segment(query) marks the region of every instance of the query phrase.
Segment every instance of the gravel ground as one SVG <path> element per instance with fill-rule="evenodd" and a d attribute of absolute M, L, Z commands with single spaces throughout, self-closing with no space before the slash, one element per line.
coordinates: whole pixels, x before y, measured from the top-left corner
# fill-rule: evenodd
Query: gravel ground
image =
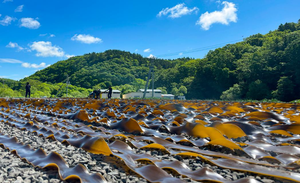
<path fill-rule="evenodd" d="M 87 168 L 89 173 L 99 173 L 109 182 L 148 182 L 134 173 L 125 169 L 120 160 L 116 159 L 111 159 L 111 157 L 106 157 L 102 155 L 95 155 L 87 152 L 80 148 L 62 144 L 58 141 L 54 141 L 27 131 L 23 131 L 4 123 L 0 122 L 0 130 L 3 134 L 16 137 L 19 141 L 29 145 L 34 149 L 42 148 L 48 154 L 54 151 L 60 154 L 67 162 L 70 167 L 75 167 L 78 163 L 82 164 Z M 47 170 L 36 168 L 29 164 L 24 162 L 7 150 L 0 147 L 0 156 L 1 160 L 0 165 L 0 182 L 62 182 L 58 176 L 57 171 Z M 224 169 L 217 166 L 213 166 L 203 162 L 200 158 L 192 159 L 184 159 L 179 156 L 167 155 L 155 150 L 146 150 L 134 149 L 134 152 L 138 154 L 142 153 L 145 154 L 149 154 L 159 159 L 170 161 L 181 161 L 194 171 L 206 167 L 221 175 L 229 181 L 234 181 L 245 177 L 256 179 L 257 181 L 269 183 L 286 183 L 292 181 L 286 181 L 278 180 L 272 177 L 259 176 L 255 174 L 235 171 L 228 169 Z M 187 182 L 196 182 L 189 178 L 173 175 Z M 193 138 L 187 135 L 184 136 L 190 140 L 197 140 L 197 138 Z M 174 136 L 163 132 L 163 136 L 169 137 Z M 246 141 L 249 139 L 242 139 L 237 141 Z M 72 134 L 77 134 L 74 132 L 68 132 Z"/>
<path fill-rule="evenodd" d="M 0 182 L 3 183 L 8 183 L 12 182 L 17 183 L 32 183 L 30 182 L 37 183 L 58 183 L 63 182 L 58 177 L 57 171 L 42 169 L 33 166 L 23 161 L 15 155 L 11 153 L 8 149 L 0 148 L 0 157 L 1 161 L 0 166 Z"/>
<path fill-rule="evenodd" d="M 19 141 L 25 144 L 28 144 L 34 149 L 42 148 L 47 154 L 54 151 L 60 154 L 67 162 L 70 168 L 75 166 L 80 163 L 84 165 L 89 171 L 89 173 L 99 173 L 109 182 L 147 182 L 146 180 L 137 176 L 133 175 L 126 175 L 126 173 L 121 167 L 116 165 L 112 163 L 108 163 L 104 162 L 106 158 L 100 155 L 94 155 L 83 150 L 83 149 L 79 148 L 69 145 L 67 146 L 57 141 L 54 141 L 50 139 L 46 139 L 45 137 L 37 136 L 32 133 L 27 131 L 23 131 L 4 123 L 0 123 L 0 131 L 5 135 L 12 135 L 16 137 Z M 22 170 L 20 173 L 21 178 L 24 180 L 26 177 L 22 176 Z M 19 158 L 15 156 L 15 159 L 18 159 L 22 163 Z M 3 167 L 0 163 L 0 167 Z M 56 172 L 57 177 L 58 179 L 58 175 Z M 28 165 L 30 164 L 24 163 Z"/>
<path fill-rule="evenodd" d="M 154 155 L 158 159 L 170 161 L 180 161 L 187 165 L 192 171 L 194 171 L 203 168 L 208 168 L 219 174 L 229 181 L 235 181 L 239 179 L 245 178 L 249 178 L 256 179 L 257 181 L 269 183 L 291 183 L 292 181 L 279 180 L 275 178 L 272 177 L 260 176 L 259 175 L 246 172 L 241 172 L 228 169 L 225 169 L 217 166 L 211 165 L 203 161 L 198 157 L 194 159 L 185 159 L 180 156 L 164 154 L 161 151 L 157 150 L 149 150 L 145 149 L 141 150 L 140 149 L 135 151 L 137 152 L 135 153 L 141 154 L 145 154 Z M 189 179 L 184 179 L 189 182 L 195 182 Z"/>

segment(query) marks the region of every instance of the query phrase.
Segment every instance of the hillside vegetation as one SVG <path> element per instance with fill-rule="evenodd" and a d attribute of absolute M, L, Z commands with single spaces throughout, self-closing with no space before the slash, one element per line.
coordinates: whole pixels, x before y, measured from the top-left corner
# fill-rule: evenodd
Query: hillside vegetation
<path fill-rule="evenodd" d="M 37 80 L 28 79 L 28 78 L 20 81 L 16 81 L 8 79 L 1 78 L 0 81 L 0 97 L 24 97 L 25 95 L 25 90 L 26 82 L 29 82 L 31 85 L 31 97 L 57 97 L 55 96 L 62 97 L 66 97 L 66 84 L 64 83 L 58 83 L 54 84 L 42 82 Z M 93 89 L 88 89 L 72 85 L 68 85 L 68 97 L 77 97 L 81 98 L 83 97 L 87 97 L 88 95 L 92 90 Z"/>
<path fill-rule="evenodd" d="M 279 26 L 278 30 L 270 32 L 266 35 L 258 34 L 248 37 L 242 42 L 226 46 L 209 52 L 205 58 L 200 60 L 197 68 L 197 72 L 189 91 L 189 97 L 203 99 L 207 98 L 214 99 L 255 99 L 260 100 L 266 98 L 275 98 L 282 101 L 290 101 L 299 98 L 300 90 L 300 21 L 297 23 L 288 23 Z"/>
<path fill-rule="evenodd" d="M 132 92 L 144 87 L 147 78 L 150 62 L 154 61 L 155 77 L 155 88 L 160 88 L 165 93 L 171 93 L 177 95 L 186 95 L 188 99 L 221 99 L 225 100 L 246 99 L 258 100 L 265 99 L 277 99 L 283 101 L 288 101 L 299 99 L 300 89 L 300 21 L 297 23 L 288 23 L 280 25 L 277 30 L 271 31 L 265 35 L 259 34 L 253 35 L 236 44 L 230 44 L 212 51 L 209 51 L 204 59 L 197 59 L 185 58 L 170 60 L 163 59 L 145 58 L 138 54 L 117 50 L 110 50 L 100 53 L 91 53 L 70 58 L 64 61 L 60 61 L 18 82 L 9 80 L 5 84 L 0 91 L 0 97 L 2 90 L 8 90 L 16 96 L 21 96 L 24 92 L 25 82 L 30 81 L 35 89 L 32 96 L 55 96 L 67 76 L 70 76 L 71 87 L 69 96 L 74 97 L 86 96 L 94 88 L 108 88 L 110 85 L 124 93 Z"/>

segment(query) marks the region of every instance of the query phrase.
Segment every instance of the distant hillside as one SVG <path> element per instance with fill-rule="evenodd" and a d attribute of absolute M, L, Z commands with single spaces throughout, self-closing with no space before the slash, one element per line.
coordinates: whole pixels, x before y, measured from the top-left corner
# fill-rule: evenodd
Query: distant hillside
<path fill-rule="evenodd" d="M 0 84 L 5 84 L 9 87 L 12 88 L 16 86 L 17 84 L 18 86 L 18 81 L 17 81 L 10 79 L 4 78 L 0 78 Z"/>
<path fill-rule="evenodd" d="M 260 100 L 266 98 L 275 98 L 284 101 L 289 101 L 300 98 L 300 19 L 297 23 L 291 23 L 281 24 L 277 30 L 272 31 L 265 35 L 259 34 L 253 35 L 247 38 L 242 42 L 225 46 L 209 52 L 205 58 L 200 61 L 197 69 L 197 73 L 189 90 L 189 98 L 212 99 L 256 99 Z"/>
<path fill-rule="evenodd" d="M 226 100 L 243 99 L 278 99 L 282 101 L 289 101 L 300 98 L 300 21 L 297 23 L 289 23 L 281 24 L 276 31 L 271 31 L 265 35 L 259 34 L 253 35 L 236 44 L 230 44 L 209 52 L 204 59 L 195 59 L 187 58 L 171 60 L 159 59 L 153 59 L 155 67 L 155 88 L 160 88 L 165 93 L 171 93 L 177 95 L 186 95 L 188 99 L 222 99 Z M 47 68 L 37 72 L 29 77 L 24 79 L 23 82 L 29 79 L 50 83 L 56 83 L 63 82 L 67 73 L 70 77 L 70 80 L 73 85 L 89 89 L 93 88 L 106 88 L 110 86 L 120 90 L 124 93 L 131 92 L 144 87 L 146 81 L 149 68 L 149 64 L 152 59 L 142 57 L 141 55 L 117 50 L 109 50 L 102 53 L 92 53 L 70 58 L 64 61 L 60 61 Z"/>
<path fill-rule="evenodd" d="M 128 93 L 144 87 L 147 79 L 150 62 L 153 60 L 155 72 L 155 88 L 161 88 L 165 93 L 172 92 L 178 95 L 184 95 L 187 90 L 185 84 L 181 83 L 182 78 L 177 77 L 178 73 L 178 69 L 182 66 L 184 67 L 191 62 L 191 58 L 184 58 L 172 60 L 147 58 L 141 56 L 141 55 L 118 50 L 108 50 L 101 53 L 91 53 L 80 56 L 73 57 L 66 60 L 57 62 L 49 67 L 39 71 L 23 80 L 24 81 L 30 79 L 54 84 L 62 82 L 66 79 L 67 75 L 70 76 L 70 83 L 73 85 L 89 89 L 94 88 L 107 88 L 111 86 L 122 91 L 122 93 Z M 189 79 L 187 82 L 189 85 L 192 79 Z M 187 77 L 191 76 L 189 74 L 183 74 Z M 195 63 L 190 64 L 195 68 Z M 195 69 L 191 74 L 195 75 Z"/>
<path fill-rule="evenodd" d="M 44 82 L 56 83 L 61 82 L 66 78 L 67 73 L 70 77 L 70 82 L 75 85 L 87 88 L 90 88 L 101 83 L 110 83 L 114 86 L 126 84 L 130 84 L 132 82 L 137 78 L 145 79 L 148 73 L 149 67 L 149 60 L 152 59 L 145 58 L 138 54 L 133 54 L 129 52 L 122 51 L 116 50 L 108 50 L 102 53 L 92 53 L 86 54 L 82 56 L 78 56 L 70 58 L 64 61 L 60 61 L 54 64 L 49 67 L 39 71 L 29 77 L 31 79 L 35 79 Z M 157 71 L 158 72 L 165 69 L 172 68 L 182 60 L 172 60 L 154 59 L 154 63 Z"/>

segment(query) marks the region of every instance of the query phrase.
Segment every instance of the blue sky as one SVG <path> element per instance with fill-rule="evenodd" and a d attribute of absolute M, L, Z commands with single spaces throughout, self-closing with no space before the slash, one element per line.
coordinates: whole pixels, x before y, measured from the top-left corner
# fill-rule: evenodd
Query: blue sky
<path fill-rule="evenodd" d="M 296 22 L 300 19 L 300 0 L 230 0 L 226 1 L 214 0 L 134 0 L 127 1 L 121 0 L 104 1 L 94 0 L 78 0 L 1 0 L 0 5 L 0 77 L 4 77 L 17 80 L 21 79 L 60 60 L 64 60 L 71 56 L 94 52 L 102 52 L 109 49 L 118 49 L 138 53 L 146 57 L 152 56 L 170 59 L 181 57 L 203 58 L 209 50 L 223 46 L 228 43 L 234 43 L 240 41 L 244 38 L 257 33 L 264 34 L 276 29 L 281 23 Z"/>

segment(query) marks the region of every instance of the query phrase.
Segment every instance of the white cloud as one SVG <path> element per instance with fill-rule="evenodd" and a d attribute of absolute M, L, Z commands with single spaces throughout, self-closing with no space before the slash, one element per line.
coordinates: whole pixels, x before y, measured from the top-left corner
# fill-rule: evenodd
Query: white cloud
<path fill-rule="evenodd" d="M 40 23 L 36 20 L 32 18 L 22 18 L 21 21 L 21 25 L 19 26 L 24 27 L 31 29 L 38 29 L 40 27 Z"/>
<path fill-rule="evenodd" d="M 180 55 L 180 56 L 184 54 L 182 52 L 178 54 Z"/>
<path fill-rule="evenodd" d="M 18 48 L 16 49 L 21 50 L 25 49 L 17 44 L 18 43 L 9 42 L 8 46 L 7 44 L 6 47 L 11 48 Z"/>
<path fill-rule="evenodd" d="M 29 68 L 31 64 L 27 63 L 22 63 L 22 67 Z"/>
<path fill-rule="evenodd" d="M 31 52 L 33 51 L 29 48 L 24 48 L 27 52 Z"/>
<path fill-rule="evenodd" d="M 237 20 L 237 15 L 236 13 L 237 9 L 235 6 L 235 4 L 230 2 L 225 1 L 221 3 L 224 5 L 224 6 L 222 10 L 220 11 L 216 11 L 209 13 L 207 12 L 201 15 L 199 19 L 196 23 L 196 25 L 200 25 L 204 30 L 209 30 L 210 26 L 215 23 L 219 23 L 227 25 L 231 22 L 236 22 Z"/>
<path fill-rule="evenodd" d="M 138 49 L 135 49 L 135 52 L 138 52 Z"/>
<path fill-rule="evenodd" d="M 102 40 L 100 38 L 94 37 L 90 35 L 82 34 L 75 34 L 71 39 L 71 40 L 76 41 L 77 41 L 88 44 L 97 43 L 102 42 Z"/>
<path fill-rule="evenodd" d="M 15 12 L 22 12 L 23 10 L 24 5 L 22 5 L 18 6 L 15 10 Z"/>
<path fill-rule="evenodd" d="M 30 46 L 31 50 L 33 50 L 37 51 L 36 56 L 47 57 L 51 57 L 55 56 L 60 57 L 64 56 L 65 53 L 64 52 L 61 47 L 56 46 L 52 46 L 52 43 L 50 42 L 39 41 L 37 42 L 33 42 Z"/>
<path fill-rule="evenodd" d="M 14 64 L 18 63 L 16 64 L 21 64 L 22 67 L 29 68 L 44 68 L 49 66 L 51 65 L 45 65 L 47 64 L 43 62 L 38 65 L 39 64 L 33 64 L 21 61 L 16 59 L 0 58 L 0 63 L 9 63 Z"/>
<path fill-rule="evenodd" d="M 76 55 L 72 55 L 66 54 L 65 56 L 68 58 L 74 57 Z"/>
<path fill-rule="evenodd" d="M 145 49 L 144 52 L 151 52 L 151 49 L 149 48 L 147 49 Z"/>
<path fill-rule="evenodd" d="M 38 65 L 39 64 L 32 64 L 28 63 L 24 62 L 26 63 L 22 63 L 22 67 L 29 68 L 35 68 L 36 69 L 41 68 L 45 68 L 51 66 L 49 65 L 45 65 L 47 64 L 43 62 Z"/>
<path fill-rule="evenodd" d="M 171 8 L 166 8 L 161 10 L 157 15 L 159 17 L 160 17 L 164 15 L 168 15 L 168 17 L 173 18 L 178 18 L 184 15 L 191 14 L 192 12 L 196 12 L 197 13 L 199 9 L 196 7 L 195 7 L 191 9 L 187 8 L 183 2 L 182 4 L 178 4 L 175 6 Z"/>
<path fill-rule="evenodd" d="M 13 0 L 3 0 L 3 3 L 9 2 L 13 2 Z"/>
<path fill-rule="evenodd" d="M 46 33 L 44 34 L 39 34 L 39 36 L 43 37 L 49 35 L 50 38 L 51 36 L 51 38 L 56 36 L 54 34 L 50 34 Z"/>
<path fill-rule="evenodd" d="M 1 21 L 0 19 L 0 24 L 4 26 L 9 26 L 7 25 L 11 24 L 12 20 L 13 21 L 17 19 L 9 16 L 5 16 Z"/>
<path fill-rule="evenodd" d="M 150 54 L 147 58 L 156 58 L 154 55 Z"/>
<path fill-rule="evenodd" d="M 15 59 L 1 58 L 0 57 L 0 62 L 3 63 L 24 63 L 22 61 Z"/>

